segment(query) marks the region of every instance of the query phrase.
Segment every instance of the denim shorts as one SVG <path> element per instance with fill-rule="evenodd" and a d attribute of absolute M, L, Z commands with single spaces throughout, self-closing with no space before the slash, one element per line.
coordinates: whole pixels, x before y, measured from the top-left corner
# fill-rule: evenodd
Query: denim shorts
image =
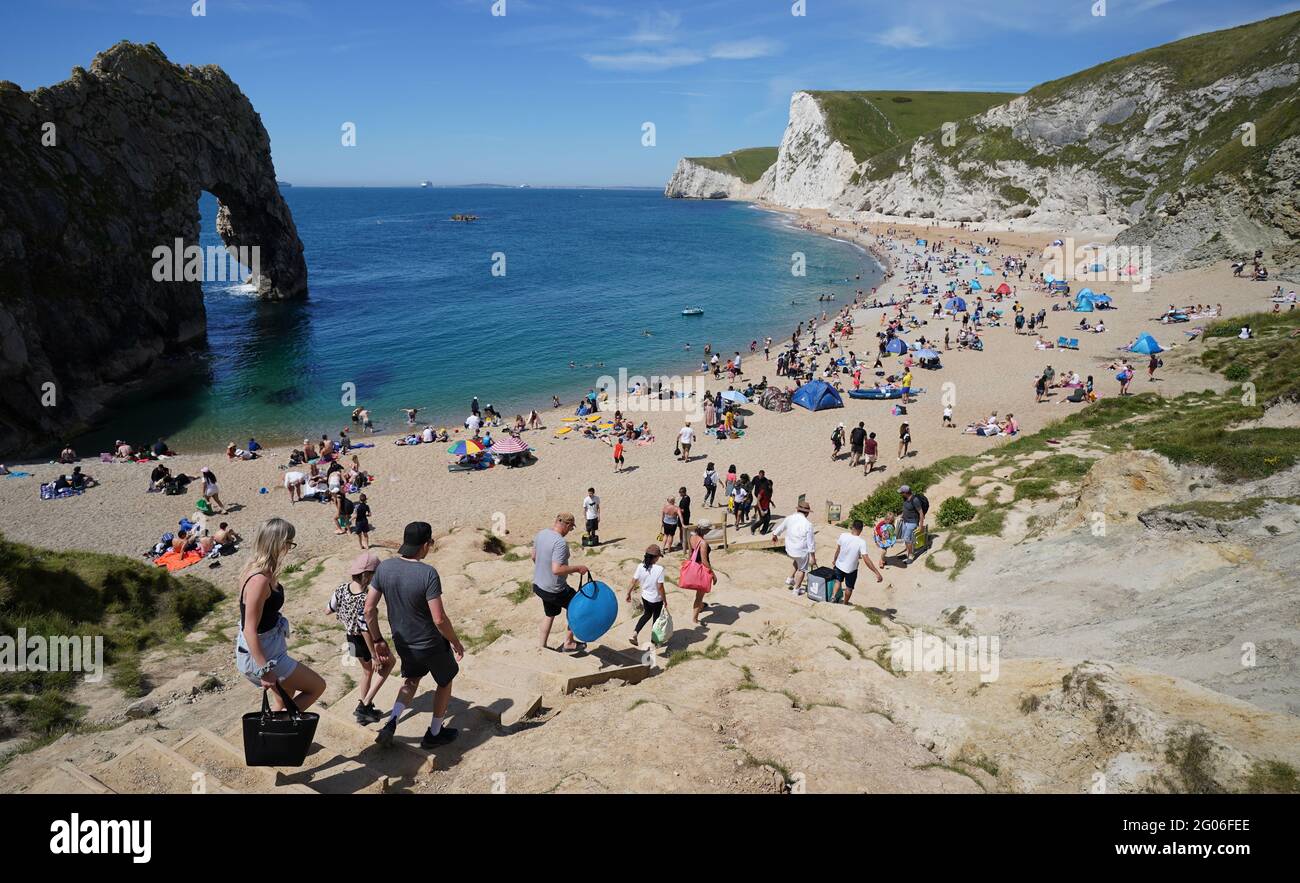
<path fill-rule="evenodd" d="M 899 541 L 905 544 L 913 542 L 918 527 L 918 523 L 906 522 L 902 522 L 901 529 L 899 535 Z"/>
<path fill-rule="evenodd" d="M 287 640 L 289 633 L 289 623 L 282 615 L 272 630 L 258 634 L 258 639 L 263 653 L 268 662 L 275 659 L 276 665 L 270 672 L 279 680 L 289 677 L 296 668 L 298 663 L 288 655 Z M 261 680 L 255 672 L 258 667 L 247 647 L 242 630 L 237 634 L 235 659 L 237 669 L 251 683 L 258 687 L 262 686 Z"/>

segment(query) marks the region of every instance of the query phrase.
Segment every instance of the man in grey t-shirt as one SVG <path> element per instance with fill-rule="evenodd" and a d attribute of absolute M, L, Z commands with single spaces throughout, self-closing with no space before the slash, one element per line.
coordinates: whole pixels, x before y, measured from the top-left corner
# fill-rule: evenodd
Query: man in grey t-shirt
<path fill-rule="evenodd" d="M 423 749 L 450 743 L 458 734 L 458 729 L 442 726 L 451 696 L 453 680 L 459 670 L 458 661 L 463 658 L 464 649 L 443 606 L 440 578 L 436 570 L 423 562 L 432 545 L 432 528 L 427 522 L 411 522 L 406 527 L 399 557 L 382 561 L 376 569 L 367 593 L 365 608 L 367 628 L 374 641 L 377 658 L 382 666 L 391 660 L 394 648 L 401 661 L 403 682 L 388 721 L 377 735 L 376 742 L 385 747 L 392 746 L 400 715 L 410 704 L 423 677 L 431 673 L 436 683 L 433 707 L 433 719 L 421 742 Z M 389 623 L 393 634 L 393 650 L 381 635 L 377 606 L 381 596 L 386 602 Z"/>
<path fill-rule="evenodd" d="M 569 549 L 565 537 L 577 523 L 572 513 L 562 513 L 557 516 L 553 527 L 539 531 L 533 542 L 532 557 L 534 564 L 533 591 L 543 601 L 544 617 L 540 627 L 540 647 L 546 648 L 555 617 L 567 606 L 576 593 L 567 583 L 565 577 L 570 574 L 586 574 L 589 570 L 583 565 L 569 565 Z M 584 645 L 576 641 L 571 628 L 561 648 L 562 652 L 583 651 Z"/>

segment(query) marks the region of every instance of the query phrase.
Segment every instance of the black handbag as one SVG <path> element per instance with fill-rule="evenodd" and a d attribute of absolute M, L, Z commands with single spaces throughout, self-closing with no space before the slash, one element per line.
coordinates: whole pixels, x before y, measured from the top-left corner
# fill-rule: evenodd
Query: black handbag
<path fill-rule="evenodd" d="M 242 718 L 244 749 L 247 766 L 299 767 L 303 765 L 313 740 L 319 720 L 319 715 L 311 712 L 301 712 L 278 682 L 276 687 L 288 710 L 276 713 L 271 710 L 266 689 L 263 690 L 261 711 L 245 713 Z"/>

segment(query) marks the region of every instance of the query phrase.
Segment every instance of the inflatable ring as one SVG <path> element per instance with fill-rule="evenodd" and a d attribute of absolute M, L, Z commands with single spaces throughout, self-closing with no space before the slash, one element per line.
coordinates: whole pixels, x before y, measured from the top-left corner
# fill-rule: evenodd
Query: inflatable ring
<path fill-rule="evenodd" d="M 886 520 L 882 520 L 875 525 L 873 532 L 875 541 L 878 547 L 882 549 L 887 549 L 893 546 L 896 541 L 896 535 L 894 526 L 892 521 Z"/>

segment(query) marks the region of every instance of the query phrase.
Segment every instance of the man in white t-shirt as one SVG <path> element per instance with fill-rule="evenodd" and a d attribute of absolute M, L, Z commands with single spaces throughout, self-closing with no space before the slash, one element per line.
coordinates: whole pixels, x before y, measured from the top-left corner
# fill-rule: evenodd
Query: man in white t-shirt
<path fill-rule="evenodd" d="M 596 494 L 594 488 L 588 487 L 586 496 L 583 501 L 583 505 L 586 522 L 586 534 L 593 539 L 597 535 L 600 515 L 600 499 Z"/>
<path fill-rule="evenodd" d="M 465 421 L 465 426 L 471 438 L 478 436 L 482 421 L 478 413 L 472 413 Z"/>
<path fill-rule="evenodd" d="M 426 425 L 423 430 L 421 436 L 423 443 L 432 443 L 435 439 L 434 431 L 430 425 Z"/>
<path fill-rule="evenodd" d="M 680 449 L 680 459 L 685 462 L 689 462 L 690 449 L 694 441 L 695 433 L 691 425 L 690 421 L 687 421 L 679 432 L 678 445 Z"/>
<path fill-rule="evenodd" d="M 772 535 L 772 540 L 774 544 L 784 537 L 786 553 L 793 561 L 793 573 L 786 581 L 786 585 L 792 587 L 792 594 L 798 596 L 805 591 L 803 584 L 806 574 L 816 567 L 815 554 L 815 531 L 808 517 L 811 507 L 806 500 L 800 500 L 796 512 L 786 517 Z"/>
<path fill-rule="evenodd" d="M 844 587 L 843 603 L 850 604 L 860 563 L 864 563 L 876 576 L 877 582 L 883 582 L 883 577 L 868 555 L 868 542 L 862 535 L 864 524 L 861 520 L 853 520 L 850 532 L 844 532 L 838 539 L 834 567 L 836 580 Z"/>

